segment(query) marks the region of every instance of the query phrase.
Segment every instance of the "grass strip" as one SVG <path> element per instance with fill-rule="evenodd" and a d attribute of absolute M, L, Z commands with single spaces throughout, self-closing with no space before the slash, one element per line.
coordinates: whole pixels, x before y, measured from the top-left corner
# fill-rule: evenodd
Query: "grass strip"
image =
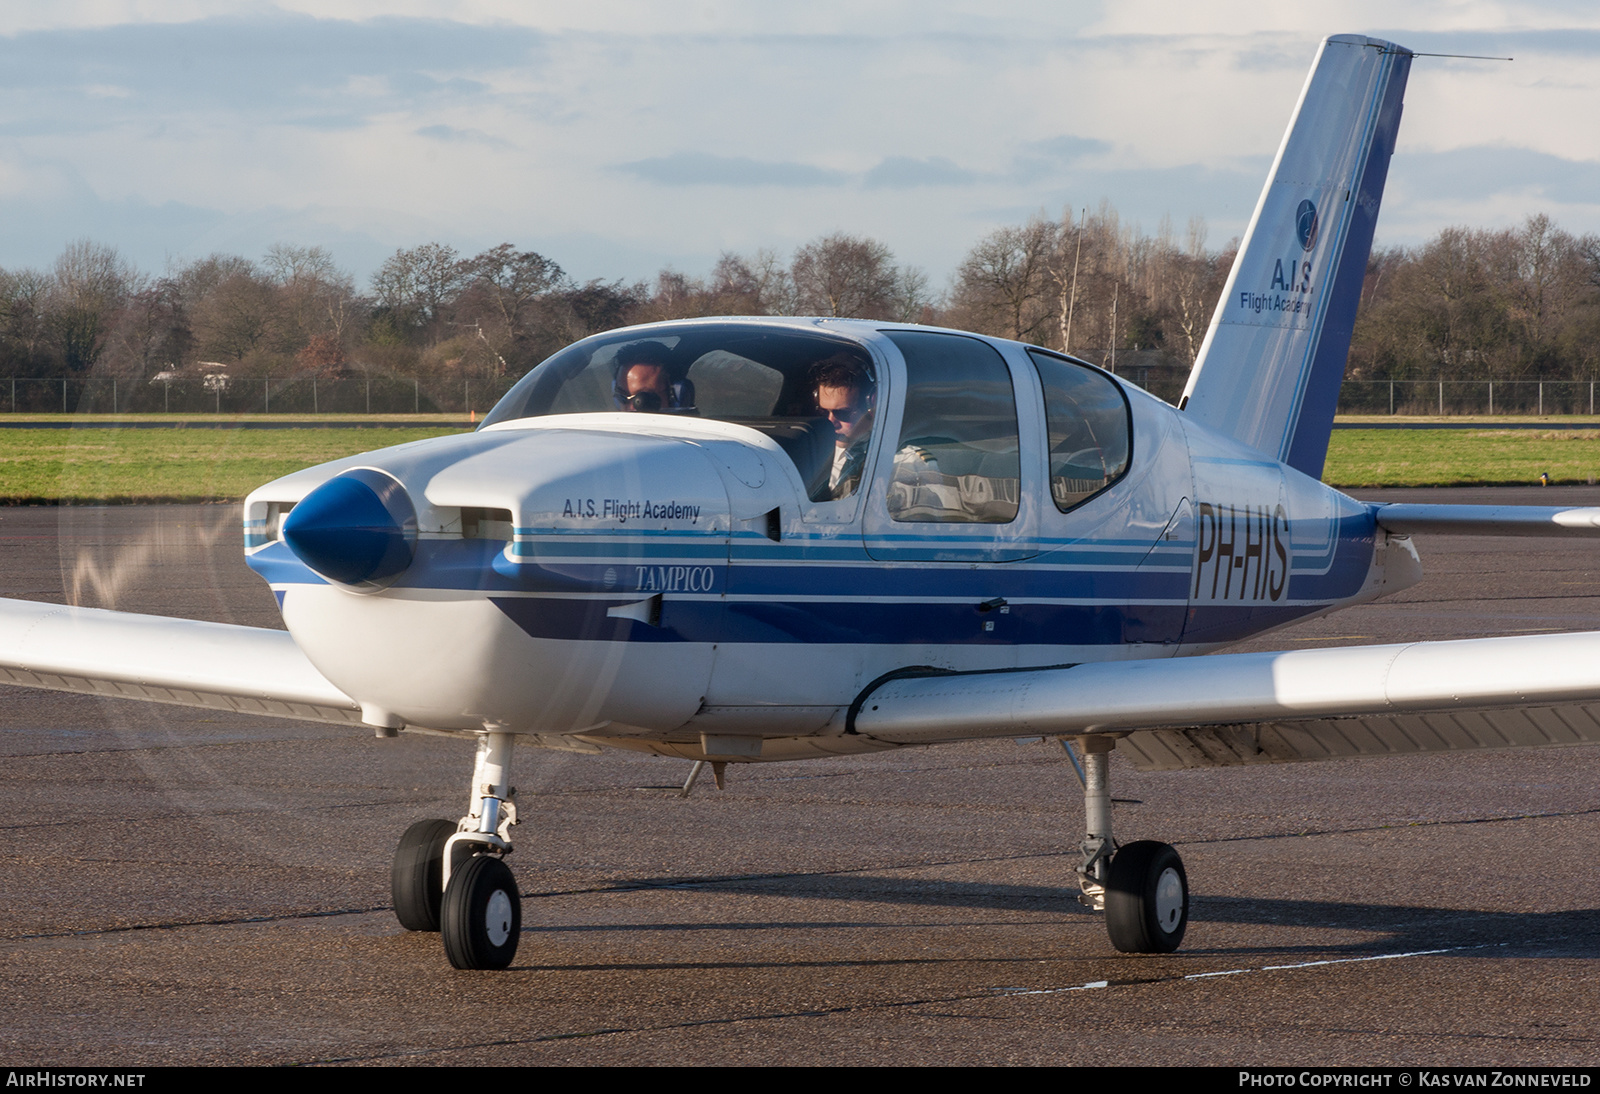
<path fill-rule="evenodd" d="M 1543 472 L 1556 484 L 1593 484 L 1600 475 L 1600 429 L 1529 430 L 1488 428 L 1481 430 L 1337 430 L 1332 435 L 1323 480 L 1337 487 L 1537 485 Z"/>
<path fill-rule="evenodd" d="M 157 430 L 98 429 L 90 427 L 65 430 L 0 430 L 0 504 L 80 504 L 237 501 L 261 484 L 294 471 L 342 457 L 415 440 L 461 432 L 451 428 L 371 429 L 190 430 L 181 428 Z"/>
<path fill-rule="evenodd" d="M 413 440 L 460 432 L 442 425 L 436 428 L 335 428 L 256 430 L 124 430 L 87 427 L 67 430 L 0 430 L 0 504 L 79 504 L 236 501 L 263 482 L 318 463 Z M 1536 485 L 1542 471 L 1555 483 L 1593 483 L 1600 477 L 1600 429 L 1590 430 L 1338 430 L 1332 435 L 1324 479 L 1337 487 L 1490 485 Z"/>
<path fill-rule="evenodd" d="M 1386 424 L 1391 425 L 1426 426 L 1431 424 L 1448 425 L 1476 424 L 1489 428 L 1499 424 L 1524 427 L 1531 423 L 1543 422 L 1568 428 L 1585 425 L 1600 429 L 1600 415 L 1553 415 L 1537 416 L 1526 414 L 1468 415 L 1420 415 L 1338 414 L 1335 419 L 1336 424 L 1347 426 L 1374 425 Z"/>
<path fill-rule="evenodd" d="M 379 426 L 395 423 L 436 423 L 443 427 L 472 428 L 482 414 L 473 416 L 457 413 L 345 414 L 327 412 L 318 414 L 302 413 L 255 413 L 244 415 L 201 413 L 103 413 L 0 413 L 0 426 L 46 423 L 80 428 L 104 424 L 177 426 L 204 425 L 208 427 L 242 425 L 251 423 L 298 424 L 321 426 Z"/>

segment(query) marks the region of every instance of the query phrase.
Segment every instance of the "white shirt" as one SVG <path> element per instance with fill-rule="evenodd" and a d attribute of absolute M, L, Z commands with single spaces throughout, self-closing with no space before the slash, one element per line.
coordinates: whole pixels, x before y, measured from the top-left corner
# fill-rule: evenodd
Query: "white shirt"
<path fill-rule="evenodd" d="M 836 443 L 834 456 L 830 475 L 829 486 L 830 491 L 836 491 L 840 483 L 847 460 L 849 449 L 848 445 Z"/>

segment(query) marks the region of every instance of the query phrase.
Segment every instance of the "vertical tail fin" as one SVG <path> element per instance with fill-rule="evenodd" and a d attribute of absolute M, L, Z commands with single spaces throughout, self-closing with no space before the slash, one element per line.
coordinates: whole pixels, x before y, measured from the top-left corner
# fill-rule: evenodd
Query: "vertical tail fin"
<path fill-rule="evenodd" d="M 1321 474 L 1387 172 L 1398 129 L 1412 52 L 1389 42 L 1343 34 L 1322 42 L 1179 405 L 1199 421 L 1317 478 Z"/>

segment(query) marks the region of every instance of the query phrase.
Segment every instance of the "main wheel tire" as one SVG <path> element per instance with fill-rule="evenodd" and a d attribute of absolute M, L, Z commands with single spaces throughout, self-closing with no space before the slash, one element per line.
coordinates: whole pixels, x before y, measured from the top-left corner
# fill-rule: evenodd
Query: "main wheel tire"
<path fill-rule="evenodd" d="M 408 930 L 436 932 L 440 929 L 440 910 L 443 891 L 442 855 L 445 843 L 457 830 L 457 824 L 446 820 L 422 820 L 411 825 L 402 836 L 393 859 L 391 874 L 391 892 L 395 913 L 402 927 Z"/>
<path fill-rule="evenodd" d="M 520 898 L 513 873 L 499 857 L 478 854 L 453 871 L 443 898 L 441 930 L 447 956 L 452 966 L 458 969 L 502 969 L 510 965 L 516 953 L 520 932 Z"/>
<path fill-rule="evenodd" d="M 1156 841 L 1140 841 L 1121 847 L 1111 859 L 1105 897 L 1106 924 L 1111 941 L 1117 950 L 1129 953 L 1170 953 L 1177 949 L 1185 934 L 1189 910 L 1189 900 L 1186 875 L 1180 856 L 1171 846 Z"/>

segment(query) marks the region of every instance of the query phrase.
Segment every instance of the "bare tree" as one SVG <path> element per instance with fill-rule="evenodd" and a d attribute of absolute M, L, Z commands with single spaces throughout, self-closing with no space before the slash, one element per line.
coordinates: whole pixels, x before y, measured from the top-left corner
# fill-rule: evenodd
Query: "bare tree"
<path fill-rule="evenodd" d="M 282 286 L 318 285 L 338 281 L 346 277 L 338 267 L 331 253 L 321 246 L 300 246 L 279 243 L 270 247 L 262 263 L 262 268 L 271 280 Z"/>
<path fill-rule="evenodd" d="M 121 310 L 108 342 L 101 366 L 127 379 L 140 379 L 181 363 L 191 351 L 193 340 L 179 284 L 171 278 L 163 278 L 131 295 Z"/>
<path fill-rule="evenodd" d="M 330 339 L 341 345 L 348 326 L 359 310 L 352 278 L 338 267 L 330 252 L 319 246 L 304 247 L 278 243 L 268 250 L 262 266 L 269 280 L 278 290 L 278 311 L 282 317 L 279 326 L 285 338 L 281 350 L 299 352 L 313 339 Z M 318 360 L 326 360 L 330 353 L 325 349 L 319 352 Z"/>
<path fill-rule="evenodd" d="M 892 252 L 882 242 L 841 234 L 830 235 L 799 248 L 790 267 L 799 312 L 840 317 L 891 319 L 911 318 L 905 313 L 914 306 L 919 312 L 925 295 L 925 279 L 915 272 L 910 277 L 894 265 Z"/>
<path fill-rule="evenodd" d="M 974 330 L 1023 341 L 1041 342 L 1055 319 L 1055 293 L 1049 274 L 1050 257 L 1058 250 L 1060 226 L 1039 216 L 1019 227 L 1002 228 L 983 238 L 968 254 L 957 271 L 950 305 L 959 323 Z"/>
<path fill-rule="evenodd" d="M 593 280 L 583 285 L 569 289 L 562 296 L 569 317 L 567 337 L 574 340 L 634 322 L 636 314 L 646 295 L 643 284 L 627 286 L 620 280 L 609 282 Z"/>
<path fill-rule="evenodd" d="M 932 322 L 936 309 L 936 301 L 929 288 L 929 279 L 925 272 L 915 267 L 898 266 L 892 305 L 891 317 L 901 322 L 914 323 Z"/>
<path fill-rule="evenodd" d="M 51 276 L 36 270 L 23 269 L 15 271 L 0 271 L 0 341 L 12 369 L 26 374 L 46 365 L 46 347 L 50 340 L 50 328 L 48 307 L 51 285 Z"/>
<path fill-rule="evenodd" d="M 1522 230 L 1512 237 L 1516 262 L 1516 276 L 1508 291 L 1514 317 L 1521 325 L 1530 355 L 1537 366 L 1552 356 L 1555 342 L 1574 309 L 1589 296 L 1588 264 L 1579 240 L 1556 227 L 1547 215 L 1540 214 L 1527 218 Z"/>
<path fill-rule="evenodd" d="M 185 286 L 185 298 L 198 357 L 205 360 L 238 361 L 259 350 L 266 350 L 283 342 L 276 287 L 245 260 L 229 256 L 213 256 L 181 272 L 178 281 Z"/>
<path fill-rule="evenodd" d="M 1578 250 L 1585 269 L 1585 275 L 1588 283 L 1591 287 L 1600 288 L 1600 236 L 1589 234 L 1578 239 Z"/>
<path fill-rule="evenodd" d="M 126 297 L 138 287 L 139 276 L 136 270 L 119 256 L 116 249 L 81 238 L 70 244 L 55 263 L 50 306 L 50 315 L 65 367 L 72 372 L 83 372 L 91 368 L 103 350 L 109 327 Z"/>
<path fill-rule="evenodd" d="M 521 360 L 554 347 L 561 342 L 553 315 L 546 324 L 534 324 L 538 303 L 559 303 L 560 292 L 568 287 L 569 281 L 560 266 L 536 252 L 519 252 L 508 242 L 461 263 L 461 273 L 467 287 L 457 302 L 460 325 L 471 324 L 478 337 L 491 347 L 502 371 L 508 356 Z"/>
<path fill-rule="evenodd" d="M 382 264 L 372 279 L 372 288 L 379 305 L 408 336 L 421 334 L 445 319 L 446 306 L 458 296 L 467 283 L 469 272 L 453 248 L 436 243 L 427 243 L 415 248 L 399 250 Z"/>
<path fill-rule="evenodd" d="M 792 310 L 793 293 L 792 280 L 787 270 L 774 252 L 763 250 L 750 259 L 727 252 L 723 253 L 713 268 L 708 287 L 717 313 L 746 315 L 787 314 Z"/>
<path fill-rule="evenodd" d="M 767 249 L 758 249 L 752 258 L 745 263 L 754 279 L 759 303 L 759 314 L 790 315 L 797 314 L 798 308 L 795 285 L 791 270 L 774 251 Z"/>
<path fill-rule="evenodd" d="M 175 271 L 171 276 L 178 286 L 180 294 L 186 305 L 192 307 L 202 302 L 223 283 L 236 276 L 256 276 L 256 269 L 253 263 L 241 256 L 214 253 L 205 258 L 191 262 Z"/>
<path fill-rule="evenodd" d="M 1208 232 L 1203 218 L 1197 216 L 1190 219 L 1183 251 L 1172 250 L 1163 255 L 1165 273 L 1152 304 L 1155 311 L 1163 316 L 1164 341 L 1184 365 L 1193 366 L 1219 299 L 1222 287 L 1235 256 L 1235 247 L 1218 254 L 1206 251 L 1205 243 Z"/>

